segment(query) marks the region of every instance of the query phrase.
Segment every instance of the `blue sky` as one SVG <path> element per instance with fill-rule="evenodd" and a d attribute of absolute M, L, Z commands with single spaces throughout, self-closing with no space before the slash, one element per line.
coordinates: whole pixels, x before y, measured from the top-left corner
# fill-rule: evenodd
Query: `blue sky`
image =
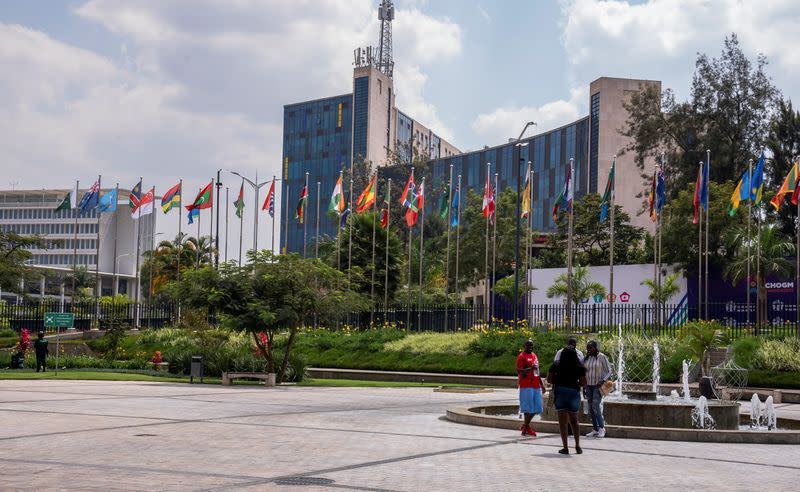
<path fill-rule="evenodd" d="M 183 177 L 189 189 L 202 185 L 220 166 L 269 177 L 280 168 L 282 104 L 350 92 L 353 48 L 378 42 L 377 0 L 269 0 L 248 2 L 216 0 L 54 0 L 39 2 L 8 0 L 0 3 L 0 134 L 0 155 L 22 188 L 65 187 L 76 178 L 86 182 L 100 171 L 108 180 L 128 187 L 141 176 L 159 192 Z M 718 55 L 725 35 L 736 31 L 748 56 L 763 52 L 770 60 L 768 71 L 785 96 L 797 101 L 800 84 L 800 53 L 791 42 L 800 24 L 800 5 L 791 0 L 698 2 L 693 0 L 606 1 L 594 0 L 531 1 L 515 0 L 398 0 L 394 36 L 398 106 L 465 150 L 498 144 L 517 133 L 526 120 L 534 119 L 542 132 L 587 114 L 588 84 L 599 76 L 657 79 L 686 98 L 697 52 Z"/>

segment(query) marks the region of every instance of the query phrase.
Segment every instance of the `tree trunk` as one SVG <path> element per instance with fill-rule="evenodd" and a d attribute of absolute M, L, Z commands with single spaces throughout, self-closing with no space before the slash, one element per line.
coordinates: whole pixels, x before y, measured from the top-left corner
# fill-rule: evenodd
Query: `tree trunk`
<path fill-rule="evenodd" d="M 289 355 L 291 351 L 297 330 L 296 328 L 291 328 L 280 370 L 276 378 L 277 384 L 283 383 L 283 381 L 288 364 Z"/>
<path fill-rule="evenodd" d="M 274 360 L 271 340 L 270 335 L 266 335 L 267 337 L 267 346 L 263 345 L 260 340 L 257 333 L 252 332 L 256 345 L 259 349 L 264 357 L 266 361 L 266 365 L 267 373 L 274 373 Z"/>

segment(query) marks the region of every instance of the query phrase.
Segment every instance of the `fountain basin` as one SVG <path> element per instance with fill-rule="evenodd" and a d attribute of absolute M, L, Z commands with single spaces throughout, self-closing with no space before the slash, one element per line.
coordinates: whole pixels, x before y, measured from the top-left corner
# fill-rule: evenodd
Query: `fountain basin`
<path fill-rule="evenodd" d="M 632 400 L 647 401 L 657 401 L 657 394 L 655 391 L 637 390 L 624 390 L 623 394 Z"/>

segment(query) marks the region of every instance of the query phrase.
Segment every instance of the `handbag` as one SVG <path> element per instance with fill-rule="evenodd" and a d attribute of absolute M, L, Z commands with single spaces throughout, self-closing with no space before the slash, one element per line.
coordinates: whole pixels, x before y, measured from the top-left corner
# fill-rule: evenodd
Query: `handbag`
<path fill-rule="evenodd" d="M 600 392 L 602 396 L 606 396 L 614 391 L 615 383 L 614 381 L 608 380 L 607 379 L 600 387 Z"/>

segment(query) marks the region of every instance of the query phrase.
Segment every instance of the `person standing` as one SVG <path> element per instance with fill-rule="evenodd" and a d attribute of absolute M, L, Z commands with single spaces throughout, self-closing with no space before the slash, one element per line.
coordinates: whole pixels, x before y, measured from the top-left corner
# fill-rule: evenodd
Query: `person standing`
<path fill-rule="evenodd" d="M 601 438 L 605 436 L 604 419 L 602 413 L 602 397 L 601 386 L 611 377 L 611 367 L 606 355 L 600 352 L 598 344 L 595 340 L 590 340 L 586 346 L 586 350 L 587 354 L 583 362 L 586 372 L 586 380 L 587 384 L 584 391 L 589 407 L 593 430 L 587 434 L 587 437 L 596 437 Z"/>
<path fill-rule="evenodd" d="M 558 416 L 559 430 L 562 442 L 562 448 L 558 452 L 562 454 L 569 454 L 568 443 L 568 429 L 572 428 L 575 444 L 575 450 L 577 454 L 583 454 L 580 445 L 580 435 L 578 417 L 578 413 L 580 406 L 580 388 L 586 385 L 586 370 L 578 358 L 576 351 L 571 347 L 565 347 L 562 352 L 559 361 L 554 363 L 548 372 L 547 379 L 549 383 L 553 385 L 554 405 Z"/>
<path fill-rule="evenodd" d="M 48 352 L 48 341 L 44 337 L 44 331 L 39 331 L 37 340 L 34 343 L 34 347 L 36 358 L 37 368 L 36 372 L 40 372 L 40 368 L 44 372 L 46 372 L 46 360 Z"/>
<path fill-rule="evenodd" d="M 578 357 L 579 361 L 583 361 L 584 355 L 577 347 L 577 341 L 574 337 L 570 337 L 566 343 L 566 347 L 570 347 L 575 350 Z M 562 348 L 557 351 L 554 357 L 554 362 L 558 362 L 560 358 L 561 354 L 564 349 Z"/>
<path fill-rule="evenodd" d="M 533 352 L 533 341 L 529 339 L 524 343 L 524 349 L 517 358 L 516 366 L 518 377 L 520 412 L 524 414 L 524 422 L 520 429 L 523 436 L 526 435 L 536 436 L 536 432 L 531 426 L 531 420 L 537 414 L 542 413 L 543 409 L 542 398 L 542 383 L 541 379 L 538 359 L 537 355 Z"/>

